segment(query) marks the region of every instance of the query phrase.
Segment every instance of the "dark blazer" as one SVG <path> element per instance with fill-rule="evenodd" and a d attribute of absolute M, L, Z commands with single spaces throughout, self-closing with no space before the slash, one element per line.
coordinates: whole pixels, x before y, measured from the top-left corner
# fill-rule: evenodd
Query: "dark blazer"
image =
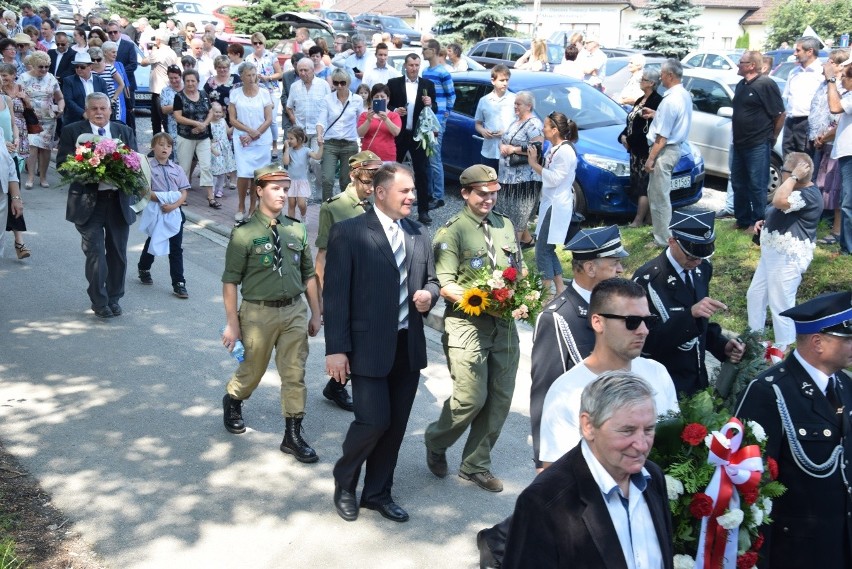
<path fill-rule="evenodd" d="M 124 66 L 130 84 L 129 87 L 131 92 L 135 92 L 137 86 L 134 73 L 138 65 L 138 62 L 135 43 L 124 38 L 119 42 L 116 57 L 116 61 L 121 62 Z"/>
<path fill-rule="evenodd" d="M 97 200 L 98 184 L 82 184 L 74 182 L 70 184 L 66 209 L 66 220 L 79 225 L 86 223 L 94 210 Z M 88 120 L 64 125 L 59 141 L 56 162 L 57 167 L 66 161 L 66 157 L 75 153 L 77 139 L 81 134 L 93 132 Z M 138 150 L 134 132 L 126 126 L 117 122 L 109 122 L 110 136 L 121 140 L 134 150 Z M 131 209 L 132 202 L 130 197 L 122 192 L 118 192 L 123 216 L 128 225 L 134 223 L 137 214 Z"/>
<path fill-rule="evenodd" d="M 424 90 L 431 99 L 431 105 L 433 112 L 437 113 L 438 109 L 436 99 L 436 94 L 434 84 L 430 79 L 420 78 L 418 82 L 417 96 L 414 108 L 415 121 L 413 125 L 416 131 L 420 113 L 424 107 L 421 97 Z M 387 85 L 390 93 L 388 107 L 390 109 L 395 109 L 399 107 L 407 107 L 407 98 L 405 86 L 405 76 L 401 77 L 389 79 Z M 401 122 L 404 130 L 407 118 L 403 117 Z"/>
<path fill-rule="evenodd" d="M 531 359 L 530 414 L 533 441 L 534 459 L 538 466 L 541 418 L 545 396 L 550 387 L 557 378 L 588 356 L 594 347 L 595 335 L 588 319 L 588 304 L 583 297 L 579 295 L 569 280 L 563 293 L 547 305 L 540 314 L 536 323 Z"/>
<path fill-rule="evenodd" d="M 336 223 L 332 226 L 328 243 L 325 273 L 327 277 L 323 293 L 326 354 L 347 353 L 352 374 L 373 377 L 386 377 L 391 370 L 394 360 L 394 350 L 388 347 L 396 345 L 398 321 L 399 273 L 391 246 L 375 212 L 372 209 L 363 215 Z M 437 301 L 440 288 L 435 271 L 429 234 L 420 224 L 403 218 L 400 222 L 405 233 L 406 263 L 408 273 L 409 309 L 408 331 L 409 359 L 412 371 L 423 369 L 427 365 L 423 316 L 415 307 L 410 295 L 419 290 L 426 290 L 432 294 L 432 307 Z"/>
<path fill-rule="evenodd" d="M 764 428 L 767 436 L 766 454 L 778 462 L 778 480 L 788 488 L 785 494 L 774 500 L 772 514 L 773 523 L 770 530 L 763 532 L 767 539 L 761 551 L 767 557 L 760 566 L 781 569 L 809 567 L 840 569 L 852 566 L 852 530 L 847 519 L 852 513 L 852 502 L 839 468 L 826 478 L 816 478 L 803 471 L 794 459 L 780 416 L 774 386 L 779 389 L 788 409 L 795 437 L 810 460 L 818 464 L 826 461 L 837 445 L 842 443 L 847 461 L 852 454 L 852 380 L 842 371 L 836 374 L 839 379 L 837 392 L 844 406 L 844 415 L 838 415 L 795 356 L 791 354 L 783 361 L 760 374 L 744 391 L 736 416 L 744 420 L 754 420 Z M 847 480 L 852 480 L 852 467 L 846 462 L 845 467 Z"/>
<path fill-rule="evenodd" d="M 515 508 L 502 564 L 503 569 L 573 569 L 578 567 L 601 569 L 626 569 L 627 565 L 613 524 L 600 490 L 594 479 L 578 445 L 540 474 L 534 480 L 519 496 Z M 673 565 L 672 527 L 663 472 L 656 464 L 647 461 L 645 466 L 651 477 L 644 494 L 653 520 L 665 568 L 671 569 Z"/>
<path fill-rule="evenodd" d="M 74 73 L 73 62 L 75 55 L 75 51 L 69 48 L 62 56 L 57 69 L 56 62 L 59 54 L 56 49 L 51 49 L 47 51 L 50 58 L 50 72 L 57 78 L 61 85 L 65 77 Z"/>
<path fill-rule="evenodd" d="M 65 102 L 65 109 L 62 117 L 63 125 L 66 125 L 83 120 L 83 115 L 85 108 L 85 101 L 86 93 L 81 79 L 74 73 L 65 78 L 62 85 L 62 91 Z M 108 95 L 108 89 L 104 80 L 93 72 L 92 74 L 94 91 L 103 93 Z"/>
<path fill-rule="evenodd" d="M 648 335 L 642 352 L 643 356 L 661 362 L 669 371 L 679 395 L 684 392 L 689 396 L 709 385 L 705 362 L 705 354 L 707 349 L 720 361 L 726 361 L 725 348 L 728 340 L 722 333 L 721 327 L 705 318 L 694 319 L 690 309 L 695 303 L 691 293 L 668 259 L 665 250 L 660 255 L 639 268 L 632 278 L 647 291 L 650 311 L 661 317 L 663 322 Z M 713 272 L 713 267 L 706 259 L 693 271 L 696 294 L 695 298 L 699 300 L 709 295 L 709 285 Z"/>

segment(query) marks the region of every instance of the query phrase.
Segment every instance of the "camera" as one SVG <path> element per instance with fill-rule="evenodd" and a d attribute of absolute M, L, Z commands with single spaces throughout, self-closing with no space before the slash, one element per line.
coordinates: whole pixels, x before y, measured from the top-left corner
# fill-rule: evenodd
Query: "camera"
<path fill-rule="evenodd" d="M 543 143 L 540 141 L 531 141 L 528 145 L 523 147 L 524 153 L 526 153 L 528 149 L 528 146 L 532 146 L 536 148 L 537 154 L 537 163 L 542 166 L 544 165 L 544 160 Z"/>

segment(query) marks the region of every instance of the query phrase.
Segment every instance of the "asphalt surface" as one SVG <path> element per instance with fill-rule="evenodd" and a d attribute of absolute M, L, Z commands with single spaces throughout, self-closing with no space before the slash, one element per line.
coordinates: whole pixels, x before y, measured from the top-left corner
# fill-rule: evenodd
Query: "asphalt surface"
<path fill-rule="evenodd" d="M 14 261 L 8 236 L 6 256 L 0 260 L 0 277 L 7 301 L 0 304 L 0 323 L 6 331 L 0 356 L 0 416 L 4 444 L 38 480 L 108 567 L 127 569 L 309 566 L 321 568 L 477 568 L 476 532 L 511 513 L 516 496 L 533 478 L 528 414 L 530 327 L 521 326 L 521 362 L 511 411 L 493 453 L 493 472 L 504 481 L 505 491 L 494 495 L 456 477 L 463 440 L 447 452 L 451 475 L 439 480 L 426 469 L 423 430 L 437 415 L 452 386 L 437 331 L 427 329 L 428 367 L 424 370 L 396 471 L 394 497 L 411 515 L 410 521 L 399 525 L 365 509 L 355 523 L 344 522 L 334 511 L 332 468 L 352 415 L 335 407 L 320 395 L 325 382 L 323 336 L 312 337 L 306 371 L 308 394 L 305 437 L 321 456 L 318 464 L 304 465 L 277 450 L 283 434 L 278 377 L 272 365 L 243 411 L 249 430 L 243 435 L 228 434 L 222 424 L 221 401 L 225 385 L 236 365 L 221 345 L 218 332 L 224 321 L 220 281 L 227 235 L 236 206 L 235 192 L 225 198 L 223 210 L 210 209 L 201 191 L 192 190 L 183 239 L 188 300 L 172 296 L 166 257 L 157 258 L 152 271 L 155 285 L 142 287 L 134 273 L 145 237 L 134 224 L 130 232 L 126 294 L 121 317 L 101 322 L 89 310 L 79 234 L 64 218 L 67 191 L 51 167 L 52 188 L 23 191 L 31 259 Z M 436 229 L 462 206 L 458 194 L 450 188 L 445 208 L 433 211 Z M 312 204 L 307 223 L 313 243 L 318 205 Z M 708 192 L 710 209 L 720 197 Z M 151 134 L 139 136 L 143 151 Z"/>

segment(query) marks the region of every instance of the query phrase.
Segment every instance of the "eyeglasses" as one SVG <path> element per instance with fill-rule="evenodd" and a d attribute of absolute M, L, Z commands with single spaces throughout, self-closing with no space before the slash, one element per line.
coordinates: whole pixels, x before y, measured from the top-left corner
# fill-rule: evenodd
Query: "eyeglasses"
<path fill-rule="evenodd" d="M 373 183 L 374 175 L 375 174 L 371 174 L 367 176 L 356 176 L 356 179 L 361 183 L 366 185 L 370 185 Z"/>
<path fill-rule="evenodd" d="M 754 63 L 749 60 L 741 60 L 737 63 L 740 65 L 746 65 Z"/>
<path fill-rule="evenodd" d="M 48 69 L 51 67 L 48 65 L 38 65 L 40 66 L 35 66 L 39 69 Z"/>
<path fill-rule="evenodd" d="M 787 173 L 792 174 L 792 170 L 786 169 L 782 169 L 781 172 L 783 173 Z"/>
<path fill-rule="evenodd" d="M 83 65 L 75 65 L 75 69 L 80 70 L 84 70 L 89 68 L 89 65 L 85 64 Z"/>
<path fill-rule="evenodd" d="M 641 316 L 631 315 L 620 315 L 600 313 L 597 315 L 609 319 L 618 319 L 624 321 L 626 329 L 630 331 L 635 331 L 643 322 L 648 330 L 651 330 L 660 324 L 660 317 L 656 315 Z"/>
<path fill-rule="evenodd" d="M 346 81 L 332 81 L 332 84 L 335 86 L 345 86 L 349 83 Z"/>
<path fill-rule="evenodd" d="M 101 62 L 102 60 L 102 58 L 92 58 L 92 61 L 95 62 Z"/>
<path fill-rule="evenodd" d="M 110 35 L 114 34 L 118 34 L 121 32 L 118 30 L 115 30 L 111 31 L 106 32 Z"/>
<path fill-rule="evenodd" d="M 61 47 L 67 47 L 68 43 L 58 43 L 57 41 L 56 45 L 58 48 Z"/>
<path fill-rule="evenodd" d="M 264 45 L 264 42 L 259 41 L 257 42 L 252 42 L 253 45 Z"/>

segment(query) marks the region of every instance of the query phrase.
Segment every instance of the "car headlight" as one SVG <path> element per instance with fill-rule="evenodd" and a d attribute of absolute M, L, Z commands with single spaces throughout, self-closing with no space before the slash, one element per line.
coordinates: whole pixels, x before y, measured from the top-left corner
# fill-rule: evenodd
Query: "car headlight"
<path fill-rule="evenodd" d="M 620 177 L 629 176 L 630 172 L 629 162 L 627 161 L 619 160 L 594 154 L 584 154 L 583 157 L 587 163 L 593 166 L 610 172 L 616 176 Z"/>
<path fill-rule="evenodd" d="M 702 156 L 700 150 L 696 144 L 689 143 L 694 164 L 698 164 L 701 160 Z"/>

